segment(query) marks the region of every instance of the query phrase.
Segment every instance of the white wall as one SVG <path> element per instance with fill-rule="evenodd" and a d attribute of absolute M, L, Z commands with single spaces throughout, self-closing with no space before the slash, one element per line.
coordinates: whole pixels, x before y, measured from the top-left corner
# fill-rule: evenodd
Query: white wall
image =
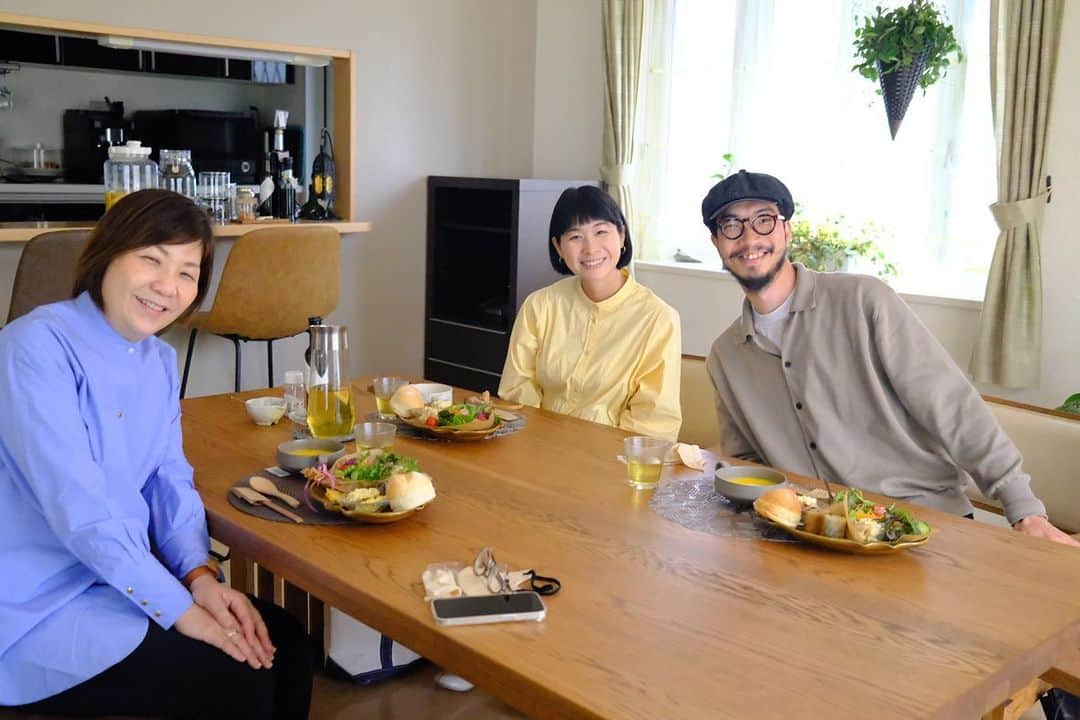
<path fill-rule="evenodd" d="M 101 0 L 0 0 L 0 11 L 143 28 L 349 49 L 358 57 L 355 206 L 357 218 L 374 222 L 374 232 L 343 238 L 343 287 L 338 311 L 332 319 L 350 326 L 353 373 L 394 372 L 417 376 L 422 368 L 422 353 L 426 235 L 426 176 L 433 174 L 506 177 L 548 176 L 595 177 L 600 163 L 599 120 L 603 103 L 595 91 L 600 81 L 599 1 L 591 0 L 324 0 L 281 9 L 280 15 L 243 3 L 190 0 L 182 4 L 105 2 Z M 192 374 L 192 394 L 232 390 L 232 351 L 230 342 L 213 337 L 200 341 Z M 265 356 L 262 348 L 250 348 L 244 365 L 245 388 L 265 383 Z M 276 355 L 277 373 L 301 363 L 302 340 L 283 343 Z M 183 352 L 186 340 L 175 331 L 167 337 Z M 534 122 L 546 128 L 538 141 L 534 136 Z M 536 113 L 538 88 L 542 88 L 540 113 Z M 538 40 L 538 13 L 545 30 Z M 570 109 L 562 98 L 574 99 Z"/>
<path fill-rule="evenodd" d="M 599 0 L 538 0 L 533 157 L 533 177 L 546 179 L 598 178 L 602 159 L 603 106 L 604 80 L 602 70 L 601 8 Z"/>

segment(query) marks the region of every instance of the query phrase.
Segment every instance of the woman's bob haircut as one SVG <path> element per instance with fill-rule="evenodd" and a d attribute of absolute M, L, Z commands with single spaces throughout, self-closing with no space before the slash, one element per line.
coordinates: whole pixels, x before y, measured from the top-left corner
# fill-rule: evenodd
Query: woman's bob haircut
<path fill-rule="evenodd" d="M 624 214 L 611 196 L 593 185 L 565 189 L 558 199 L 553 210 L 549 228 L 549 237 L 551 241 L 548 246 L 551 265 L 556 272 L 565 275 L 572 274 L 560 257 L 555 246 L 561 239 L 562 235 L 572 228 L 591 222 L 604 221 L 612 223 L 624 237 L 624 245 L 617 264 L 618 269 L 628 265 L 633 256 L 631 237 Z"/>
<path fill-rule="evenodd" d="M 78 260 L 72 297 L 88 291 L 97 306 L 104 311 L 102 285 L 108 266 L 120 255 L 148 246 L 182 244 L 198 241 L 203 243 L 196 297 L 177 319 L 182 320 L 200 306 L 208 291 L 213 263 L 214 239 L 208 215 L 191 200 L 175 192 L 161 189 L 149 189 L 128 194 L 117 202 L 97 224 L 91 235 L 87 246 Z"/>

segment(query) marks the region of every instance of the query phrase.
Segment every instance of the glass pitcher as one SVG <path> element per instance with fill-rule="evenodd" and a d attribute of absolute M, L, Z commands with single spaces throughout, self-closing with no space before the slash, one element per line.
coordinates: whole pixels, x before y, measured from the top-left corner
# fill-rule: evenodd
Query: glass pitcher
<path fill-rule="evenodd" d="M 311 343 L 311 377 L 308 390 L 307 423 L 312 435 L 317 438 L 339 438 L 349 435 L 352 431 L 355 419 L 348 373 L 348 349 L 347 330 L 346 326 L 316 325 L 309 328 Z"/>

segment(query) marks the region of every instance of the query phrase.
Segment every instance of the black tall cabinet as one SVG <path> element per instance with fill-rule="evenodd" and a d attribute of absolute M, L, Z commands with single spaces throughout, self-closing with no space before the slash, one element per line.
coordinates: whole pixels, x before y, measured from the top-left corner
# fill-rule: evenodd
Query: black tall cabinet
<path fill-rule="evenodd" d="M 430 176 L 428 180 L 427 256 L 424 375 L 429 379 L 480 391 L 497 391 L 513 325 L 518 310 L 526 295 L 562 277 L 550 267 L 547 235 L 552 208 L 565 188 L 586 184 L 595 185 L 595 181 L 473 178 Z"/>

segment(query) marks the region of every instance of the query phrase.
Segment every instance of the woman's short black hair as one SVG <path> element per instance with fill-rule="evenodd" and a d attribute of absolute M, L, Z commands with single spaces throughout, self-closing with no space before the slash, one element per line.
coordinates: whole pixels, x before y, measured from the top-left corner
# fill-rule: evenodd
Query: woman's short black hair
<path fill-rule="evenodd" d="M 557 201 L 553 210 L 549 227 L 549 238 L 556 242 L 571 228 L 590 222 L 605 221 L 612 223 L 624 237 L 624 245 L 617 264 L 618 269 L 628 265 L 633 255 L 630 233 L 625 217 L 615 200 L 605 192 L 594 186 L 581 186 L 564 190 Z M 551 265 L 555 271 L 565 275 L 572 274 L 563 261 L 556 250 L 554 242 L 549 242 L 548 246 Z"/>

